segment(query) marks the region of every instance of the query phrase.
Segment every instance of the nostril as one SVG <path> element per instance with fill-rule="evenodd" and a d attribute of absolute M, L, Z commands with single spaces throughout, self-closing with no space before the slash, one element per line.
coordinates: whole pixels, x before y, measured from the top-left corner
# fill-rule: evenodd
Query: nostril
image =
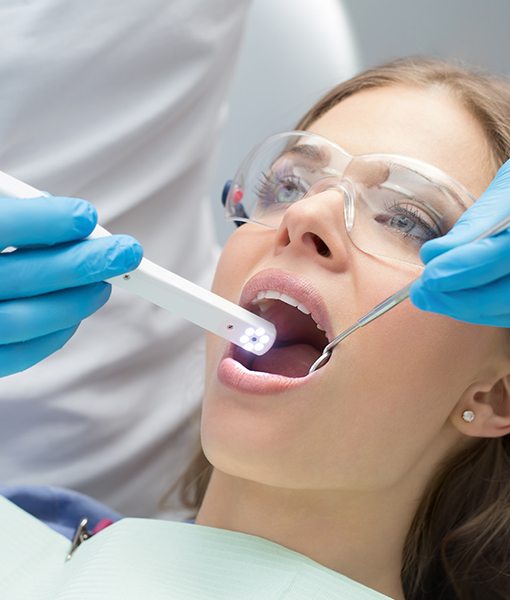
<path fill-rule="evenodd" d="M 331 253 L 328 247 L 325 243 L 320 237 L 315 234 L 310 234 L 312 235 L 312 239 L 316 247 L 318 253 L 323 256 L 327 257 L 331 256 Z"/>

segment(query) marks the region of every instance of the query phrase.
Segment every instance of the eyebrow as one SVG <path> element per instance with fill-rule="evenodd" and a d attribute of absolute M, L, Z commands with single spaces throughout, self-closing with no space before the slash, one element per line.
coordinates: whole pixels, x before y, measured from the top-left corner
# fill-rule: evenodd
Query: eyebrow
<path fill-rule="evenodd" d="M 314 145 L 304 144 L 298 144 L 294 146 L 285 150 L 282 155 L 288 154 L 292 154 L 296 155 L 301 156 L 313 162 L 319 163 L 319 165 L 327 164 L 330 158 L 329 154 L 322 149 Z"/>
<path fill-rule="evenodd" d="M 450 191 L 449 189 L 442 185 L 441 184 L 440 189 L 444 189 L 448 196 L 449 197 L 453 199 L 460 207 L 464 209 L 464 211 L 468 209 L 469 207 L 462 201 L 460 196 L 455 192 Z"/>
<path fill-rule="evenodd" d="M 452 190 L 448 187 L 439 182 L 436 182 L 424 174 L 417 171 L 413 169 L 412 170 L 421 177 L 425 178 L 425 179 L 431 183 L 437 188 L 443 191 L 443 193 L 447 194 L 449 198 L 453 199 L 459 206 L 465 210 L 466 210 L 470 207 L 464 203 L 461 198 L 458 192 L 454 189 Z"/>

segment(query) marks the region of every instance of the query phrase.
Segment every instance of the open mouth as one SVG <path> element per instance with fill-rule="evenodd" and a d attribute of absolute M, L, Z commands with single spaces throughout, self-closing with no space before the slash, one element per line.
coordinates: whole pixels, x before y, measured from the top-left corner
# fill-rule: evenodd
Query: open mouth
<path fill-rule="evenodd" d="M 249 370 L 255 372 L 261 372 L 293 378 L 305 377 L 308 373 L 311 366 L 321 354 L 328 341 L 325 332 L 313 318 L 309 309 L 289 295 L 275 291 L 270 290 L 259 292 L 248 308 L 257 315 L 262 316 L 273 323 L 277 330 L 277 338 L 275 344 L 268 352 L 261 356 L 257 356 L 239 347 L 234 347 L 233 358 Z"/>

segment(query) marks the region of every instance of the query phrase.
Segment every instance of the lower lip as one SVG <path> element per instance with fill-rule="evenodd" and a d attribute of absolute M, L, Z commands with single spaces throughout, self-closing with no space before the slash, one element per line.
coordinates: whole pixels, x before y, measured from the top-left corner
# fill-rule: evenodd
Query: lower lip
<path fill-rule="evenodd" d="M 230 344 L 224 356 L 218 365 L 217 374 L 219 381 L 226 386 L 236 390 L 252 394 L 262 395 L 277 394 L 303 387 L 319 377 L 322 369 L 315 372 L 304 377 L 296 378 L 291 378 L 274 374 L 250 371 L 233 358 L 234 352 L 234 346 Z"/>

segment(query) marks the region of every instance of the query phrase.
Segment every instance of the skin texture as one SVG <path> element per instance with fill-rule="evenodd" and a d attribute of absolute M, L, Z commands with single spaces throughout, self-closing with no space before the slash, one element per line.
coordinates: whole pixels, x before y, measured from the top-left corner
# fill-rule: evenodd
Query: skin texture
<path fill-rule="evenodd" d="M 253 396 L 226 387 L 217 380 L 216 369 L 226 349 L 226 341 L 208 336 L 205 395 L 202 419 L 202 445 L 215 470 L 198 516 L 197 523 L 258 535 L 304 554 L 326 566 L 396 599 L 404 598 L 399 577 L 403 543 L 422 491 L 439 463 L 446 456 L 483 437 L 499 436 L 510 432 L 509 385 L 510 362 L 506 330 L 468 324 L 417 309 L 407 300 L 378 320 L 352 335 L 336 349 L 328 365 L 306 387 L 271 396 Z M 277 232 L 247 223 L 234 233 L 225 246 L 215 277 L 213 291 L 236 303 L 247 280 L 265 268 L 277 268 L 308 278 L 325 298 L 335 331 L 341 331 L 376 304 L 420 274 L 421 268 L 361 253 L 350 241 L 342 223 L 342 195 L 329 190 L 289 208 Z M 379 152 L 406 155 L 434 164 L 479 196 L 493 177 L 485 137 L 476 120 L 453 96 L 440 87 L 426 89 L 396 86 L 363 91 L 339 103 L 309 129 L 336 142 L 352 154 Z M 311 234 L 319 236 L 332 252 L 328 258 L 318 253 Z M 469 425 L 460 418 L 466 408 L 475 412 L 476 420 Z"/>

